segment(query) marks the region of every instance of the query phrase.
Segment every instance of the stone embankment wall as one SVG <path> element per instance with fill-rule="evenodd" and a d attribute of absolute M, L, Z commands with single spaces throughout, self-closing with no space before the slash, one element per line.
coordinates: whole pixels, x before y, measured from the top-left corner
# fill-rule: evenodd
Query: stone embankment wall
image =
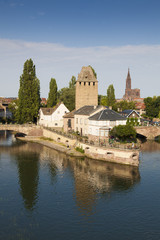
<path fill-rule="evenodd" d="M 43 129 L 43 136 L 49 138 L 53 139 L 54 141 L 59 142 L 72 147 L 78 147 L 82 148 L 85 152 L 85 155 L 90 158 L 100 160 L 112 162 L 129 165 L 136 166 L 140 165 L 139 164 L 139 151 L 135 150 L 126 150 L 111 148 L 105 148 L 97 147 L 82 143 L 79 142 L 75 139 L 70 139 L 66 137 L 62 136 L 58 134 L 45 129 Z"/>
<path fill-rule="evenodd" d="M 130 150 L 110 148 L 105 148 L 90 146 L 85 144 L 79 143 L 78 142 L 78 146 L 84 149 L 87 157 L 92 158 L 99 160 L 107 161 L 112 162 L 129 165 L 136 166 L 140 165 L 139 164 L 139 151 L 137 150 Z"/>
<path fill-rule="evenodd" d="M 66 145 L 68 144 L 70 146 L 75 146 L 75 145 L 77 141 L 76 139 L 71 139 L 66 137 L 62 135 L 60 135 L 54 132 L 44 129 L 43 130 L 43 136 L 47 138 L 50 138 L 57 142 L 62 143 Z"/>

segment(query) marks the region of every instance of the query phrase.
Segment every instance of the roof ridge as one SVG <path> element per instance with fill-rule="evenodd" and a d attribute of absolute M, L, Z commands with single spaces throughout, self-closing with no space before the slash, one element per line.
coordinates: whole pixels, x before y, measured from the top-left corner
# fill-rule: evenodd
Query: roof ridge
<path fill-rule="evenodd" d="M 99 121 L 105 109 L 103 111 L 102 109 L 100 116 L 98 118 Z"/>

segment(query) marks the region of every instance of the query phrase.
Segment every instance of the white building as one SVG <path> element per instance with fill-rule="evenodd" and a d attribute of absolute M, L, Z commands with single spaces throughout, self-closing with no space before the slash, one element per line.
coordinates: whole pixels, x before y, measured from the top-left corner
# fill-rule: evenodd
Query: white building
<path fill-rule="evenodd" d="M 94 114 L 100 111 L 106 107 L 103 106 L 84 106 L 80 108 L 74 112 L 74 130 L 75 132 L 79 132 L 81 136 L 88 136 L 88 118 Z"/>
<path fill-rule="evenodd" d="M 88 135 L 90 139 L 96 140 L 100 138 L 105 138 L 109 136 L 109 131 L 115 126 L 122 125 L 126 125 L 126 118 L 121 115 L 118 113 L 110 109 L 105 109 L 89 117 L 89 124 L 88 122 L 89 129 L 89 133 Z"/>
<path fill-rule="evenodd" d="M 40 108 L 39 113 L 39 119 L 38 124 L 43 126 L 50 127 L 55 127 L 62 128 L 63 126 L 63 116 L 70 111 L 68 109 L 62 102 L 58 104 L 53 108 Z"/>

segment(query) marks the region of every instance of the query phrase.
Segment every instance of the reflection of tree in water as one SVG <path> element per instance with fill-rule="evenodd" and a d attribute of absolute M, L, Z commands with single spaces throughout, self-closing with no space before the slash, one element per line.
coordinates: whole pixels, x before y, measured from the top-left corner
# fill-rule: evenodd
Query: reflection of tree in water
<path fill-rule="evenodd" d="M 74 196 L 76 200 L 77 205 L 80 209 L 84 215 L 91 215 L 93 212 L 95 204 L 96 204 L 97 194 L 102 194 L 106 196 L 110 197 L 111 192 L 118 191 L 124 191 L 130 189 L 132 189 L 134 185 L 140 181 L 140 176 L 138 168 L 130 166 L 110 163 L 105 162 L 86 159 L 82 160 L 75 159 L 77 160 L 70 160 L 70 164 L 72 167 L 74 173 L 75 185 L 75 192 Z"/>
<path fill-rule="evenodd" d="M 23 155 L 19 154 L 17 157 L 17 161 L 19 177 L 20 191 L 24 201 L 25 208 L 29 210 L 33 210 L 35 205 L 37 201 L 38 193 L 38 187 L 39 173 L 38 175 L 39 167 L 39 155 L 40 154 L 31 152 L 27 153 L 28 152 L 24 153 L 23 151 Z"/>

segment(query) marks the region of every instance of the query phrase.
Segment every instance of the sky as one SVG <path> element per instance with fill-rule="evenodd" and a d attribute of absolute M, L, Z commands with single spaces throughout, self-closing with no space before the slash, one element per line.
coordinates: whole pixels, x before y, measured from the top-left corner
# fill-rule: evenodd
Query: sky
<path fill-rule="evenodd" d="M 25 61 L 31 58 L 36 66 L 36 74 L 40 81 L 41 93 L 41 97 L 48 97 L 50 78 L 55 78 L 59 89 L 67 87 L 72 76 L 78 77 L 82 67 L 90 65 L 95 69 L 99 83 L 98 88 L 99 94 L 106 95 L 107 89 L 110 84 L 114 85 L 116 98 L 122 98 L 125 91 L 125 85 L 128 69 L 129 68 L 132 81 L 132 88 L 140 88 L 141 92 L 141 97 L 156 96 L 160 96 L 160 30 L 160 0 L 66 0 L 0 0 L 0 97 L 17 97 L 19 88 L 19 79 L 23 72 L 23 66 Z"/>

